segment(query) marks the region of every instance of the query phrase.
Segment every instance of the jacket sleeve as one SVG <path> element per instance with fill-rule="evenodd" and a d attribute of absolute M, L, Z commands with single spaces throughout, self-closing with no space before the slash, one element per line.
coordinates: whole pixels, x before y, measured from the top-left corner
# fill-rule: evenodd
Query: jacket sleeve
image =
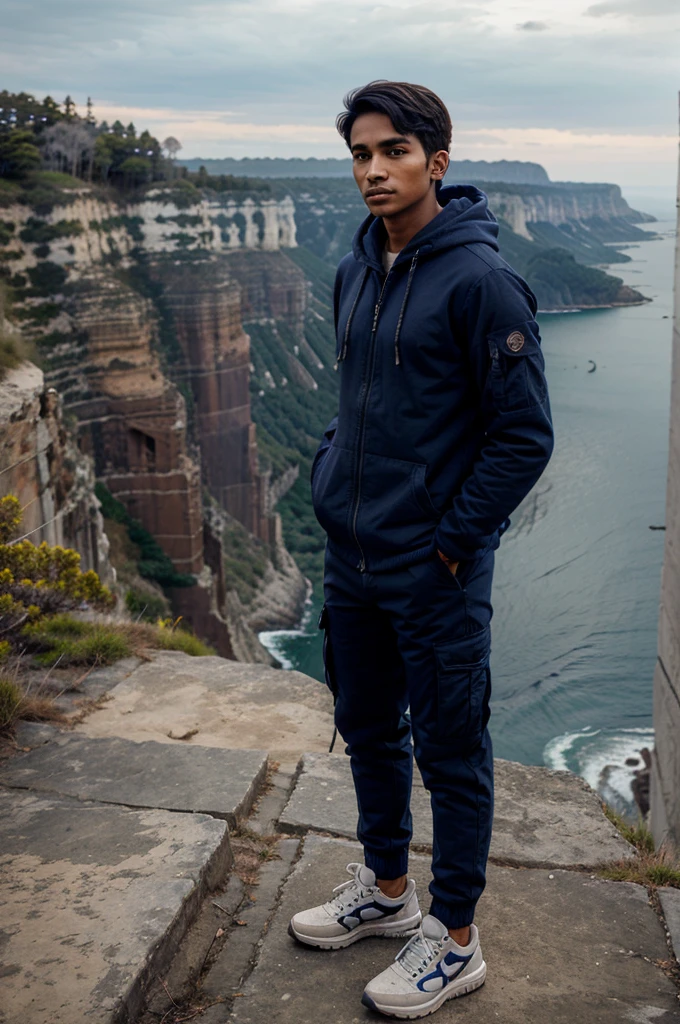
<path fill-rule="evenodd" d="M 338 417 L 336 415 L 328 425 L 314 457 L 310 473 L 310 481 L 313 479 L 316 468 L 323 455 L 330 446 L 332 440 L 337 428 Z M 333 293 L 333 306 L 335 331 L 337 336 L 337 330 L 339 299 L 342 279 L 341 267 L 338 267 L 336 274 Z"/>
<path fill-rule="evenodd" d="M 470 473 L 436 531 L 435 544 L 447 558 L 456 561 L 477 557 L 493 544 L 496 531 L 507 525 L 506 519 L 533 487 L 547 465 L 553 450 L 553 431 L 539 330 L 535 318 L 537 302 L 528 285 L 511 268 L 495 268 L 486 273 L 470 290 L 457 331 L 466 338 L 471 372 L 481 398 L 481 411 L 484 436 Z"/>

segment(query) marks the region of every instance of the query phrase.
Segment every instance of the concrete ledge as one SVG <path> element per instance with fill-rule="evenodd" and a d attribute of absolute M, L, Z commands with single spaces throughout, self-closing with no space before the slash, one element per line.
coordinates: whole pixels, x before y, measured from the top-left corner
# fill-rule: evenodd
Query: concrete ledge
<path fill-rule="evenodd" d="M 678 960 L 680 953 L 680 890 L 675 888 L 669 888 L 665 887 L 658 889 L 658 894 L 664 916 L 675 958 Z"/>
<path fill-rule="evenodd" d="M 77 726 L 77 733 L 99 738 L 115 736 L 137 741 L 154 740 L 165 744 L 177 742 L 169 737 L 193 733 L 188 745 L 234 749 L 241 748 L 267 750 L 272 759 L 284 761 L 297 760 L 303 750 L 327 750 L 333 730 L 333 707 L 330 692 L 325 685 L 299 672 L 286 671 L 214 657 L 191 657 L 180 652 L 152 652 L 150 661 L 142 663 L 109 691 L 109 700 Z"/>
<path fill-rule="evenodd" d="M 437 1024 L 528 1024 L 671 1024 L 679 1019 L 676 988 L 656 964 L 667 957 L 665 937 L 643 887 L 626 883 L 607 882 L 572 871 L 536 869 L 519 870 L 491 865 L 476 919 L 489 972 L 485 986 L 470 995 L 446 1003 L 436 1014 Z M 365 939 L 341 951 L 324 951 L 297 945 L 286 933 L 292 913 L 328 900 L 332 887 L 347 878 L 344 865 L 362 857 L 358 844 L 307 836 L 302 856 L 284 887 L 281 904 L 265 936 L 259 963 L 243 986 L 229 1019 L 236 1024 L 370 1024 L 378 1018 L 359 1003 L 365 984 L 391 962 L 405 940 Z M 415 878 L 422 910 L 428 909 L 429 858 L 413 856 L 409 873 Z"/>
<path fill-rule="evenodd" d="M 203 815 L 123 808 L 11 791 L 0 791 L 0 887 L 3 991 L 0 1018 L 6 1024 L 118 1024 L 138 1018 L 150 979 L 166 968 L 197 913 L 202 898 L 225 878 L 232 862 L 225 823 Z"/>
<path fill-rule="evenodd" d="M 494 826 L 490 857 L 498 864 L 537 867 L 591 868 L 602 862 L 635 856 L 635 852 L 603 814 L 599 798 L 586 782 L 572 773 L 527 766 L 504 760 L 495 760 L 496 789 Z M 345 755 L 311 754 L 303 755 L 302 770 L 290 799 L 278 822 L 282 829 L 302 833 L 314 831 L 352 838 L 356 838 L 357 808 L 349 761 Z M 414 848 L 432 848 L 432 825 L 429 795 L 416 772 L 411 802 L 414 824 Z"/>
<path fill-rule="evenodd" d="M 265 778 L 268 760 L 265 752 L 253 750 L 229 750 L 176 743 L 136 742 L 118 738 L 92 739 L 79 735 L 62 733 L 54 740 L 10 761 L 0 769 L 0 783 L 11 788 L 27 789 L 128 806 L 199 812 L 225 819 L 232 828 L 249 813 Z"/>

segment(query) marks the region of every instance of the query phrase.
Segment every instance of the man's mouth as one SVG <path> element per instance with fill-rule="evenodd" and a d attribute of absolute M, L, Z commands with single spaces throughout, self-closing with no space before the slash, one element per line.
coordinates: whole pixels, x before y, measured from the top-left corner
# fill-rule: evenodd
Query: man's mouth
<path fill-rule="evenodd" d="M 368 190 L 365 194 L 367 198 L 382 195 L 389 195 L 393 194 L 392 191 L 387 189 L 378 187 L 375 187 Z"/>

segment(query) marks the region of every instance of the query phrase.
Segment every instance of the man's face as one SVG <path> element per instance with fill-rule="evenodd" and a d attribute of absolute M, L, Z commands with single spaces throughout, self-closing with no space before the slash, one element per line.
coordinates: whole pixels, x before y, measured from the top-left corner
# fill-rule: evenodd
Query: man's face
<path fill-rule="evenodd" d="M 350 140 L 354 178 L 371 213 L 377 216 L 390 217 L 423 200 L 431 189 L 433 177 L 442 178 L 448 162 L 448 154 L 441 150 L 427 159 L 421 141 L 414 135 L 402 135 L 396 131 L 388 115 L 370 112 L 358 116 L 352 127 Z"/>

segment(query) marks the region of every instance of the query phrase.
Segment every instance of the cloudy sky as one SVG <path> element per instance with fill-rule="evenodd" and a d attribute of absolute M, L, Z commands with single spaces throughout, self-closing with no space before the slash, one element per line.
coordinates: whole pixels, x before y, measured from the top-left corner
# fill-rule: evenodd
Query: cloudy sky
<path fill-rule="evenodd" d="M 376 77 L 422 82 L 437 91 L 448 105 L 454 125 L 453 157 L 476 159 L 522 159 L 542 162 L 554 180 L 615 181 L 634 190 L 672 195 L 677 172 L 678 90 L 680 86 L 680 0 L 436 0 L 67 0 L 0 0 L 0 63 L 3 87 L 63 99 L 68 92 L 82 105 L 91 94 L 98 118 L 131 120 L 162 138 L 173 133 L 183 144 L 182 156 L 346 156 L 346 151 L 332 124 L 347 90 Z"/>

